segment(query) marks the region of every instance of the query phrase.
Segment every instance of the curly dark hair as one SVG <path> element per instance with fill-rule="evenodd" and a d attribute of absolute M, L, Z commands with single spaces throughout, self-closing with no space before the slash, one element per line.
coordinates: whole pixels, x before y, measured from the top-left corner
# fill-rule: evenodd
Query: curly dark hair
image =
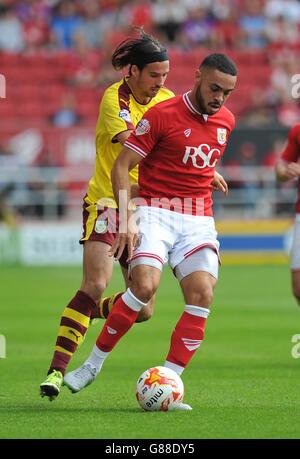
<path fill-rule="evenodd" d="M 200 65 L 200 69 L 204 67 L 208 67 L 211 68 L 216 69 L 224 73 L 229 74 L 233 76 L 237 76 L 237 68 L 234 62 L 227 56 L 223 54 L 219 53 L 215 53 L 209 55 L 204 59 Z"/>

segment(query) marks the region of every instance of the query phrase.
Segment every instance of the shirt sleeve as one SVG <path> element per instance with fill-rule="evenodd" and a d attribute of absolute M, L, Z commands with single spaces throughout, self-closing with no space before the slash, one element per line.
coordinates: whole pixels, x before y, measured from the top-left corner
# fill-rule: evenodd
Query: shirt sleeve
<path fill-rule="evenodd" d="M 288 142 L 286 147 L 281 156 L 281 159 L 288 162 L 297 162 L 300 156 L 300 125 L 297 126 L 292 128 L 289 133 L 288 136 Z"/>
<path fill-rule="evenodd" d="M 130 108 L 127 106 L 122 107 L 119 102 L 118 97 L 113 97 L 113 95 L 108 94 L 104 94 L 101 104 L 100 111 L 100 122 L 102 123 L 103 127 L 113 141 L 114 137 L 120 133 L 129 130 L 133 130 L 134 126 L 131 119 Z"/>
<path fill-rule="evenodd" d="M 162 118 L 162 113 L 156 107 L 152 107 L 147 111 L 143 117 L 139 122 L 134 130 L 124 144 L 128 148 L 134 151 L 140 155 L 144 158 L 152 151 L 163 135 L 164 125 Z"/>

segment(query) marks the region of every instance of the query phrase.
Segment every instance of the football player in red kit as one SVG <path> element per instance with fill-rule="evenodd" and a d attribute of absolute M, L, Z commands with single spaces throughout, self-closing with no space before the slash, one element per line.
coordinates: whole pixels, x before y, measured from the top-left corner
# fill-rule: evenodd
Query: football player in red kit
<path fill-rule="evenodd" d="M 235 124 L 234 115 L 223 105 L 235 87 L 237 78 L 237 66 L 224 54 L 211 54 L 205 58 L 196 72 L 194 89 L 184 94 L 160 103 L 149 109 L 125 143 L 112 171 L 113 190 L 119 205 L 120 217 L 119 233 L 110 251 L 118 258 L 127 244 L 132 281 L 131 287 L 119 298 L 105 323 L 91 354 L 81 367 L 66 375 L 64 382 L 73 392 L 77 392 L 92 382 L 101 369 L 103 362 L 120 339 L 132 326 L 138 314 L 158 288 L 163 265 L 168 261 L 180 284 L 185 302 L 184 311 L 173 331 L 169 350 L 164 365 L 181 375 L 193 355 L 204 339 L 204 331 L 218 276 L 219 248 L 212 210 L 212 185 L 215 167 L 225 150 L 229 136 Z M 139 196 L 136 211 L 129 206 L 130 192 L 129 171 L 139 163 Z M 192 409 L 189 405 L 181 403 L 177 409 Z"/>
<path fill-rule="evenodd" d="M 300 305 L 300 178 L 300 122 L 290 129 L 288 136 L 288 142 L 285 149 L 282 153 L 280 158 L 276 164 L 276 172 L 277 176 L 280 181 L 286 181 L 296 179 L 298 180 L 298 196 L 296 206 L 296 212 L 294 230 L 292 247 L 291 252 L 291 267 L 292 285 L 293 293 L 299 305 Z"/>

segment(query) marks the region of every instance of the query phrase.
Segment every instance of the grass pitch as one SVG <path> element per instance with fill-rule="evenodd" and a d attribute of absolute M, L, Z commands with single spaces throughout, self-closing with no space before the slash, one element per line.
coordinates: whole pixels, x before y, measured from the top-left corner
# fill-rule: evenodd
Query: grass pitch
<path fill-rule="evenodd" d="M 0 312 L 0 333 L 6 337 L 6 358 L 0 358 L 0 438 L 20 439 L 27 438 L 55 439 L 60 438 L 129 439 L 274 438 L 300 438 L 300 427 L 297 419 L 300 407 L 299 383 L 300 361 L 291 356 L 293 334 L 300 334 L 300 312 L 290 292 L 290 277 L 288 266 L 222 266 L 211 315 L 208 320 L 205 340 L 183 375 L 186 392 L 185 400 L 193 406 L 193 412 L 146 413 L 139 408 L 135 399 L 135 384 L 138 377 L 147 367 L 162 364 L 168 350 L 170 334 L 182 310 L 183 302 L 179 287 L 169 269 L 165 270 L 157 299 L 155 316 L 149 322 L 136 325 L 118 345 L 106 362 L 101 374 L 93 384 L 81 392 L 73 395 L 65 387 L 57 400 L 51 403 L 39 397 L 39 385 L 44 378 L 50 362 L 61 312 L 80 285 L 81 268 L 57 268 L 1 267 Z M 89 330 L 87 338 L 75 355 L 69 368 L 73 369 L 81 363 L 89 353 L 102 324 Z M 122 283 L 120 270 L 116 269 L 108 293 L 121 289 Z"/>

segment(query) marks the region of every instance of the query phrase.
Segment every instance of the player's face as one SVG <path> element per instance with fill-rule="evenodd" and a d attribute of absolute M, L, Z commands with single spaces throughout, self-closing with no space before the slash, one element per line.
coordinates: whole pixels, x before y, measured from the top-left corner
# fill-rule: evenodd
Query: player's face
<path fill-rule="evenodd" d="M 136 87 L 142 96 L 147 98 L 151 98 L 155 97 L 160 89 L 164 84 L 169 71 L 169 61 L 164 61 L 162 62 L 156 62 L 148 64 L 144 67 L 141 71 L 136 68 L 135 75 L 135 83 Z"/>
<path fill-rule="evenodd" d="M 212 115 L 218 112 L 229 96 L 235 87 L 237 77 L 227 74 L 215 69 L 206 68 L 201 71 L 196 71 L 196 88 L 195 92 L 196 102 L 201 113 Z"/>

